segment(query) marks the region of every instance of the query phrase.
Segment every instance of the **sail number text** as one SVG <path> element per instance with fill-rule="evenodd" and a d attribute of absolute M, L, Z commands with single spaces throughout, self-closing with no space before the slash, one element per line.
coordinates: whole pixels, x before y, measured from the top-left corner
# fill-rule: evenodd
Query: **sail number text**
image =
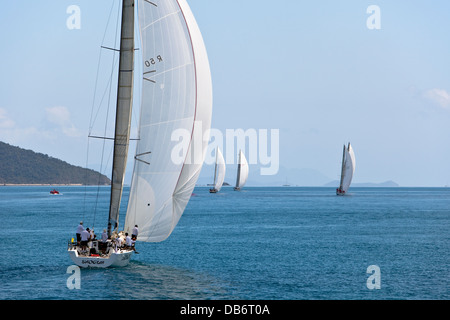
<path fill-rule="evenodd" d="M 145 66 L 148 67 L 149 67 L 156 64 L 157 63 L 163 62 L 163 59 L 161 55 L 157 55 L 159 56 L 153 57 L 144 61 Z"/>

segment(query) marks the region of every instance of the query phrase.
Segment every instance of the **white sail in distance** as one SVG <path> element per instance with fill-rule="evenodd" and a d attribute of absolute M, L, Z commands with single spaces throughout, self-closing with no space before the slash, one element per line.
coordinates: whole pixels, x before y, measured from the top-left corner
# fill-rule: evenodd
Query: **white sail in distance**
<path fill-rule="evenodd" d="M 344 144 L 343 156 L 341 176 L 340 185 L 339 187 L 341 191 L 346 192 L 350 186 L 353 176 L 355 169 L 355 157 L 353 149 L 349 143 L 347 148 Z"/>
<path fill-rule="evenodd" d="M 235 189 L 238 190 L 244 186 L 247 180 L 249 172 L 249 168 L 248 163 L 244 154 L 241 149 L 239 155 L 238 171 Z"/>
<path fill-rule="evenodd" d="M 224 158 L 222 153 L 219 148 L 217 148 L 215 171 L 214 188 L 217 192 L 220 191 L 224 181 L 226 170 L 226 166 Z"/>
<path fill-rule="evenodd" d="M 172 233 L 188 203 L 201 170 L 206 153 L 207 142 L 202 139 L 211 126 L 212 104 L 212 85 L 208 57 L 199 28 L 191 11 L 185 0 L 138 0 L 139 24 L 143 70 L 142 79 L 142 91 L 139 130 L 139 139 L 136 144 L 135 163 L 124 230 L 130 233 L 135 224 L 139 227 L 138 241 L 155 242 L 163 241 Z M 190 140 L 182 151 L 183 162 L 173 161 L 172 152 L 181 142 L 172 140 L 173 131 L 183 129 L 189 133 Z"/>

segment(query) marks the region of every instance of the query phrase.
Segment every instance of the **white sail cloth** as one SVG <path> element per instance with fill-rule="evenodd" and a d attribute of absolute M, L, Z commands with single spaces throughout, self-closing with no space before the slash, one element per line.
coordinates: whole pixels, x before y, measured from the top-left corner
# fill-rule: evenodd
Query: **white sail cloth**
<path fill-rule="evenodd" d="M 226 166 L 224 158 L 222 153 L 218 147 L 217 150 L 217 155 L 215 173 L 215 178 L 214 189 L 218 191 L 220 191 L 224 181 L 226 170 Z"/>
<path fill-rule="evenodd" d="M 348 188 L 349 188 L 352 180 L 355 169 L 355 157 L 353 149 L 349 143 L 347 149 L 344 145 L 344 154 L 342 168 L 342 173 L 341 178 L 340 189 L 345 192 L 347 192 Z"/>
<path fill-rule="evenodd" d="M 203 138 L 211 125 L 212 103 L 212 86 L 208 58 L 201 34 L 191 10 L 185 0 L 166 0 L 155 3 L 143 0 L 138 0 L 138 6 L 143 69 L 142 92 L 139 131 L 139 139 L 137 143 L 136 158 L 124 230 L 130 232 L 135 225 L 139 225 L 138 241 L 159 242 L 165 240 L 171 233 L 177 224 L 190 198 L 201 170 L 206 153 L 207 143 Z M 189 133 L 187 143 L 182 144 L 187 147 L 180 150 L 182 161 L 173 160 L 173 150 L 180 146 L 180 141 L 172 141 L 174 131 L 182 129 Z"/>
<path fill-rule="evenodd" d="M 248 163 L 244 154 L 241 149 L 239 156 L 238 171 L 236 185 L 235 189 L 236 188 L 242 188 L 245 184 L 247 180 L 249 172 L 249 168 Z"/>

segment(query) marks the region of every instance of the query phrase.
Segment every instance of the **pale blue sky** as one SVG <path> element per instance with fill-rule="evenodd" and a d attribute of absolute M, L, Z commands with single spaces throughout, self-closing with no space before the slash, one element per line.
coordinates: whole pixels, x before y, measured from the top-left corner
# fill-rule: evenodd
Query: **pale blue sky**
<path fill-rule="evenodd" d="M 450 3 L 446 1 L 344 1 L 188 0 L 201 29 L 210 59 L 214 92 L 213 127 L 224 131 L 228 129 L 280 129 L 280 164 L 283 168 L 314 169 L 333 180 L 338 178 L 343 144 L 350 141 L 354 147 L 357 164 L 354 182 L 382 182 L 391 179 L 404 186 L 442 186 L 450 183 L 450 41 Z M 47 154 L 81 166 L 85 165 L 86 141 L 93 98 L 99 52 L 112 0 L 27 0 L 5 2 L 0 12 L 2 48 L 0 54 L 2 64 L 0 106 L 0 141 Z M 81 30 L 70 30 L 66 27 L 67 7 L 77 4 L 81 10 Z M 368 5 L 378 5 L 381 10 L 381 30 L 369 30 L 366 25 Z M 113 46 L 112 36 L 104 43 Z"/>

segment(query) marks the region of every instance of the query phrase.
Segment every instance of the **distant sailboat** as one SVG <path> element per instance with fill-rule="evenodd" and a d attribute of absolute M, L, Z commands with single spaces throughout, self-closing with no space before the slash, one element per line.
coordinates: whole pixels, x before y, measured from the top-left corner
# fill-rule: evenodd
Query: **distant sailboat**
<path fill-rule="evenodd" d="M 343 155 L 341 172 L 341 176 L 339 188 L 336 189 L 336 195 L 345 195 L 351 183 L 355 169 L 355 157 L 353 149 L 349 143 L 347 148 L 344 144 L 343 151 Z"/>
<path fill-rule="evenodd" d="M 216 153 L 216 160 L 214 177 L 214 181 L 213 188 L 208 191 L 211 193 L 215 193 L 219 192 L 223 184 L 225 175 L 226 169 L 225 161 L 222 153 L 219 148 L 217 148 Z"/>
<path fill-rule="evenodd" d="M 107 232 L 108 240 L 106 244 L 94 240 L 88 253 L 78 245 L 69 243 L 68 251 L 73 262 L 82 267 L 121 267 L 127 265 L 133 252 L 131 247 L 120 248 L 115 241 L 126 233 L 130 234 L 135 225 L 139 226 L 137 241 L 152 242 L 160 242 L 169 237 L 182 215 L 189 201 L 201 170 L 206 153 L 207 144 L 201 140 L 205 133 L 210 129 L 212 109 L 212 86 L 208 58 L 200 31 L 186 0 L 123 0 L 119 72 L 113 167 L 109 215 Z M 139 137 L 136 148 L 134 168 L 125 222 L 124 231 L 119 232 L 119 215 L 130 136 L 130 125 L 134 83 L 133 84 L 135 46 L 135 11 L 139 14 L 140 51 L 143 57 L 137 63 L 143 66 L 143 70 L 139 77 L 142 81 L 140 85 L 141 104 L 139 128 Z M 171 140 L 172 131 L 182 128 L 189 133 L 190 140 L 182 154 L 184 161 L 180 163 L 172 159 L 172 151 L 178 142 Z M 199 141 L 193 141 L 195 137 L 200 137 Z"/>
<path fill-rule="evenodd" d="M 237 175 L 236 185 L 233 189 L 237 191 L 239 190 L 244 186 L 247 180 L 249 172 L 249 167 L 246 159 L 244 154 L 241 149 L 239 155 L 239 159 Z"/>

